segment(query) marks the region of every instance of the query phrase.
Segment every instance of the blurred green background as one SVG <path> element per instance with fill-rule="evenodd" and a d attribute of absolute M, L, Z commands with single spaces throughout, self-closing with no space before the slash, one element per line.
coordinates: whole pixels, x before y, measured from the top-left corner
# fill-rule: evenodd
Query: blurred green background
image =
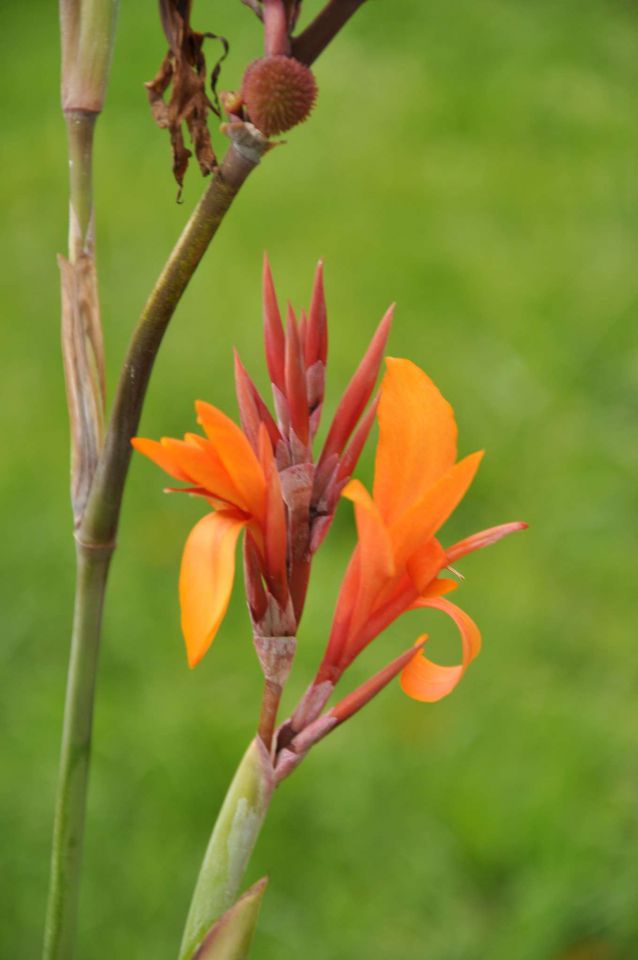
<path fill-rule="evenodd" d="M 269 249 L 281 297 L 306 303 L 315 260 L 325 256 L 331 328 L 330 410 L 389 301 L 399 301 L 390 352 L 409 356 L 426 369 L 457 408 L 463 453 L 484 446 L 488 452 L 478 480 L 444 536 L 445 542 L 498 522 L 525 517 L 531 530 L 461 564 L 467 578 L 456 598 L 483 628 L 485 650 L 456 693 L 437 706 L 414 704 L 394 685 L 360 716 L 323 744 L 277 795 L 248 877 L 271 876 L 253 956 L 258 960 L 303 956 L 308 960 L 616 960 L 638 956 L 638 663 L 636 617 L 638 206 L 638 7 L 627 0 L 403 0 L 370 0 L 316 67 L 321 93 L 315 116 L 267 159 L 246 186 L 179 308 L 159 358 L 142 422 L 145 435 L 178 434 L 193 427 L 192 400 L 201 396 L 235 413 L 230 356 L 233 344 L 264 387 L 259 298 L 260 257 Z M 67 497 L 68 443 L 59 343 L 58 252 L 66 241 L 66 155 L 58 101 L 57 21 L 53 3 L 8 4 L 0 37 L 4 73 L 1 259 L 3 270 L 2 380 L 1 729 L 0 953 L 4 957 L 38 957 L 42 925 L 73 586 L 73 558 Z M 188 672 L 178 629 L 176 579 L 182 542 L 202 506 L 162 496 L 162 476 L 151 464 L 134 460 L 109 592 L 97 705 L 78 959 L 174 957 L 196 871 L 227 781 L 254 728 L 260 681 L 240 588 L 212 652 L 195 672 Z M 111 385 L 141 304 L 203 185 L 195 169 L 188 174 L 183 206 L 176 205 L 166 137 L 150 121 L 142 83 L 152 77 L 165 50 L 154 3 L 123 3 L 109 100 L 97 135 L 98 252 Z M 288 706 L 304 688 L 317 662 L 354 532 L 346 504 L 316 565 Z M 194 25 L 228 35 L 233 46 L 220 85 L 233 88 L 259 47 L 257 24 L 238 0 L 199 1 Z M 375 645 L 347 679 L 360 680 L 425 627 L 440 658 L 455 656 L 457 639 L 437 615 L 407 619 Z M 370 479 L 370 456 L 358 472 Z"/>

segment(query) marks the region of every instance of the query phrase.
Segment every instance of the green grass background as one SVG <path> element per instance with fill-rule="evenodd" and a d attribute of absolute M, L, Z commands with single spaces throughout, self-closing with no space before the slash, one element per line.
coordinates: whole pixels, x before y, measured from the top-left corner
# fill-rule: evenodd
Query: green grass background
<path fill-rule="evenodd" d="M 556 960 L 622 960 L 638 956 L 638 657 L 636 630 L 638 203 L 638 7 L 628 0 L 371 0 L 316 66 L 321 93 L 313 121 L 291 133 L 246 186 L 178 310 L 159 357 L 143 418 L 143 434 L 178 434 L 193 427 L 192 401 L 201 396 L 233 412 L 232 345 L 265 387 L 260 338 L 259 274 L 262 250 L 269 249 L 281 295 L 305 303 L 316 258 L 325 256 L 330 317 L 329 413 L 388 302 L 399 302 L 390 353 L 409 356 L 428 371 L 457 409 L 463 453 L 485 446 L 488 455 L 471 493 L 445 532 L 445 541 L 498 522 L 525 517 L 531 530 L 461 564 L 467 578 L 456 598 L 484 630 L 484 652 L 454 695 L 435 707 L 410 702 L 395 684 L 361 715 L 322 745 L 277 795 L 248 877 L 271 876 L 253 955 L 258 960 Z M 73 558 L 67 497 L 68 443 L 59 347 L 59 296 L 55 254 L 66 246 L 66 156 L 58 102 L 57 22 L 53 3 L 9 4 L 1 33 L 3 314 L 0 336 L 3 548 L 0 554 L 2 775 L 0 783 L 0 956 L 37 958 L 42 929 L 73 584 Z M 176 581 L 181 545 L 201 506 L 163 497 L 161 473 L 140 458 L 133 462 L 109 593 L 98 695 L 78 952 L 80 959 L 174 957 L 198 863 L 230 774 L 254 728 L 260 683 L 239 585 L 215 647 L 196 671 L 188 672 L 178 628 Z M 123 3 L 108 104 L 98 129 L 96 182 L 100 279 L 111 386 L 139 308 L 203 185 L 195 169 L 188 175 L 183 206 L 176 206 L 166 139 L 149 118 L 142 83 L 153 75 L 165 48 L 153 3 Z M 303 689 L 317 662 L 353 536 L 351 508 L 346 504 L 316 565 L 288 706 Z M 199 1 L 195 25 L 226 34 L 233 45 L 221 86 L 236 86 L 244 64 L 260 51 L 256 23 L 238 0 Z M 440 658 L 454 656 L 455 636 L 437 616 L 408 618 L 375 644 L 348 680 L 361 680 L 426 626 Z M 370 455 L 358 472 L 370 480 Z"/>

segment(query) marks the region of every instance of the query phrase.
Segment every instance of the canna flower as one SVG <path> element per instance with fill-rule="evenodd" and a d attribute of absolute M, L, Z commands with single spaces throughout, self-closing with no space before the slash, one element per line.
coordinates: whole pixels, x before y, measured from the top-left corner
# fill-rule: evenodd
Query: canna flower
<path fill-rule="evenodd" d="M 283 325 L 269 264 L 265 258 L 263 276 L 264 353 L 273 391 L 274 416 L 239 358 L 235 355 L 235 379 L 241 427 L 212 405 L 198 400 L 195 405 L 198 421 L 206 435 L 186 434 L 183 440 L 133 438 L 132 446 L 186 486 L 168 489 L 202 497 L 211 509 L 190 532 L 184 549 L 179 580 L 181 619 L 189 666 L 196 666 L 211 645 L 227 610 L 235 574 L 235 555 L 238 538 L 244 531 L 244 571 L 254 642 L 266 679 L 281 687 L 292 662 L 297 627 L 303 610 L 312 558 L 328 532 L 342 491 L 350 479 L 375 418 L 376 402 L 371 401 L 391 323 L 392 308 L 383 318 L 336 411 L 320 454 L 316 460 L 312 449 L 323 406 L 328 343 L 322 263 L 318 265 L 308 311 L 297 316 L 290 304 Z"/>
<path fill-rule="evenodd" d="M 402 670 L 401 681 L 405 693 L 418 700 L 433 702 L 450 693 L 480 649 L 481 637 L 476 625 L 467 614 L 443 597 L 458 585 L 451 579 L 439 576 L 455 560 L 526 526 L 521 523 L 510 523 L 481 532 L 445 550 L 435 535 L 468 491 L 484 453 L 476 452 L 457 462 L 457 429 L 453 410 L 427 375 L 410 360 L 387 358 L 378 412 L 379 432 L 372 496 L 359 480 L 351 480 L 341 494 L 354 503 L 358 542 L 342 584 L 327 650 L 317 680 L 333 682 L 375 637 L 407 610 L 425 607 L 440 610 L 451 617 L 462 635 L 463 659 L 458 666 L 440 666 L 417 652 Z M 422 646 L 426 636 L 416 641 Z"/>
<path fill-rule="evenodd" d="M 408 359 L 387 358 L 378 407 L 379 434 L 372 494 L 357 480 L 349 480 L 341 494 L 354 503 L 358 541 L 343 579 L 326 651 L 315 678 L 290 720 L 282 727 L 278 777 L 286 777 L 313 744 L 360 709 L 399 673 L 403 690 L 415 700 L 435 703 L 453 690 L 480 649 L 481 639 L 477 625 L 467 614 L 445 597 L 458 583 L 442 575 L 453 562 L 526 526 L 525 522 L 508 523 L 481 532 L 445 549 L 435 536 L 467 492 L 484 454 L 478 451 L 457 462 L 457 429 L 453 410 L 427 375 Z M 423 655 L 427 635 L 327 712 L 320 714 L 340 676 L 369 643 L 406 611 L 423 608 L 439 610 L 452 618 L 461 635 L 463 656 L 458 666 L 441 666 Z"/>

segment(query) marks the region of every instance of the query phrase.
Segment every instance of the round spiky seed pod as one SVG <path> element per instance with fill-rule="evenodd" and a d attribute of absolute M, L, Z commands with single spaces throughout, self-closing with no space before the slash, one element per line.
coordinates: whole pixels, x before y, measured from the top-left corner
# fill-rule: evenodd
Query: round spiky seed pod
<path fill-rule="evenodd" d="M 293 58 L 283 55 L 275 55 L 261 58 L 250 64 L 245 73 L 242 85 L 242 97 L 252 123 L 266 136 L 278 134 L 288 130 L 305 120 L 311 112 L 317 97 L 317 87 L 315 79 L 309 68 Z"/>

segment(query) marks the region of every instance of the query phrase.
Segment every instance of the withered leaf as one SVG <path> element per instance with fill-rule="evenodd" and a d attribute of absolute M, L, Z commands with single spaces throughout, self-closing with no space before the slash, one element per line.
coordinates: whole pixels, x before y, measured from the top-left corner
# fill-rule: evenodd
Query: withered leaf
<path fill-rule="evenodd" d="M 153 117 L 160 128 L 168 129 L 173 153 L 173 174 L 181 190 L 192 151 L 187 148 L 184 137 L 184 126 L 188 131 L 202 175 L 209 175 L 218 165 L 207 122 L 209 112 L 220 113 L 218 105 L 210 100 L 206 92 L 207 69 L 203 48 L 206 38 L 220 39 L 224 48 L 224 53 L 212 71 L 211 82 L 214 97 L 221 62 L 228 52 L 228 43 L 216 34 L 194 32 L 190 25 L 192 0 L 160 0 L 160 18 L 170 47 L 154 79 L 145 84 Z M 170 97 L 164 98 L 170 86 Z"/>

